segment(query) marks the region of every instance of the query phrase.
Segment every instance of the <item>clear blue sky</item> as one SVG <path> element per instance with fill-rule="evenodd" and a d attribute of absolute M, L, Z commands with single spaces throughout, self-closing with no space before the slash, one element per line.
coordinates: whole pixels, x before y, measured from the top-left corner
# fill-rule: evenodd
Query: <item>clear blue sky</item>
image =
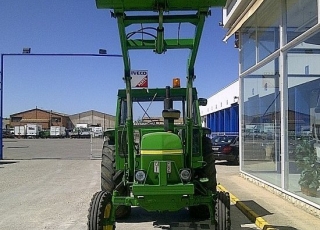
<path fill-rule="evenodd" d="M 11 114 L 35 108 L 55 111 L 71 115 L 93 109 L 102 112 L 115 115 L 117 89 L 125 86 L 123 80 L 123 65 L 122 58 L 98 57 L 51 57 L 29 56 L 4 56 L 4 94 L 3 115 L 8 118 Z M 52 1 L 44 0 L 0 0 L 0 54 L 21 53 L 24 47 L 30 47 L 32 53 L 97 53 L 100 48 L 107 49 L 108 54 L 121 54 L 120 42 L 116 19 L 110 17 L 110 10 L 96 9 L 95 0 L 56 0 Z M 233 38 L 227 44 L 222 41 L 226 31 L 217 24 L 222 20 L 222 8 L 212 9 L 212 15 L 207 18 L 195 66 L 196 79 L 193 85 L 198 88 L 199 96 L 207 98 L 237 79 L 238 73 L 238 51 L 233 46 Z M 185 85 L 187 59 L 190 51 L 174 51 L 170 50 L 161 55 L 154 54 L 150 49 L 143 51 L 130 51 L 131 68 L 135 70 L 146 69 L 149 73 L 149 87 L 164 87 L 172 84 L 172 77 L 180 77 L 184 87 Z"/>

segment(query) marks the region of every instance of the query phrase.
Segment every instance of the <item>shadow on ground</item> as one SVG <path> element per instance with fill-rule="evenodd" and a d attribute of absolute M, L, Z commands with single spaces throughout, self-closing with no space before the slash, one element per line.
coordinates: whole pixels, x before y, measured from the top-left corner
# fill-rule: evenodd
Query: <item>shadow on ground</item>
<path fill-rule="evenodd" d="M 239 166 L 239 164 L 236 164 L 232 162 L 224 161 L 216 161 L 215 164 L 218 165 L 234 166 Z"/>
<path fill-rule="evenodd" d="M 188 210 L 184 209 L 174 212 L 162 212 L 164 213 L 156 212 L 149 212 L 139 207 L 132 207 L 131 215 L 128 218 L 117 220 L 117 223 L 133 223 L 152 222 L 152 224 L 154 229 L 170 229 L 174 230 L 183 229 L 214 229 L 214 226 L 211 225 L 209 219 L 202 219 L 190 218 Z"/>
<path fill-rule="evenodd" d="M 0 166 L 4 165 L 13 164 L 17 163 L 17 161 L 12 161 L 4 160 L 0 160 Z"/>
<path fill-rule="evenodd" d="M 123 219 L 118 219 L 117 221 L 119 228 L 123 224 L 146 223 L 151 222 L 152 229 L 159 229 L 182 230 L 196 230 L 215 229 L 215 225 L 211 225 L 210 219 L 191 218 L 187 209 L 183 209 L 179 211 L 175 212 L 166 212 L 162 213 L 156 212 L 148 212 L 143 209 L 139 207 L 133 207 L 131 213 L 130 217 Z M 242 230 L 257 229 L 253 223 L 243 216 L 236 206 L 232 205 L 230 210 L 231 214 L 231 230 Z"/>
<path fill-rule="evenodd" d="M 278 230 L 299 230 L 293 227 L 285 226 L 267 226 L 267 225 L 262 229 L 264 230 L 268 230 L 266 229 L 270 228 Z"/>

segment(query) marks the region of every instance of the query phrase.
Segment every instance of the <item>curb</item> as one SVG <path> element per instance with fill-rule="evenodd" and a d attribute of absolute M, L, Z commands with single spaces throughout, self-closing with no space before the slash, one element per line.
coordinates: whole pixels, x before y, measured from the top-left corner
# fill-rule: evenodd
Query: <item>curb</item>
<path fill-rule="evenodd" d="M 275 228 L 266 221 L 252 210 L 236 197 L 232 194 L 225 188 L 220 184 L 217 185 L 218 190 L 229 193 L 231 203 L 235 204 L 235 205 L 250 221 L 254 222 L 256 226 L 260 229 L 265 230 L 278 230 Z"/>

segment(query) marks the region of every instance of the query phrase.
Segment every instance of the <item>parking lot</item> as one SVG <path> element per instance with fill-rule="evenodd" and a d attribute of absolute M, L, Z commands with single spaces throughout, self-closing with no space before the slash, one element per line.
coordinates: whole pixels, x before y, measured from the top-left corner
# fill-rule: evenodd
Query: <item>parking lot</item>
<path fill-rule="evenodd" d="M 67 229 L 78 230 L 86 230 L 87 212 L 92 195 L 100 189 L 100 159 L 98 155 L 101 149 L 102 140 L 94 140 L 94 144 L 90 139 L 4 139 L 4 160 L 0 162 L 0 198 L 1 202 L 0 209 L 1 216 L 0 221 L 0 230 L 7 230 L 23 229 L 32 230 L 53 229 L 62 230 Z M 138 207 L 133 207 L 131 215 L 128 219 L 117 221 L 117 229 L 143 230 L 152 229 L 213 229 L 208 220 L 198 220 L 190 219 L 187 210 L 171 213 L 149 213 Z M 232 229 L 257 229 L 233 204 L 231 208 L 232 218 Z M 237 173 L 237 166 L 232 166 L 227 169 Z"/>

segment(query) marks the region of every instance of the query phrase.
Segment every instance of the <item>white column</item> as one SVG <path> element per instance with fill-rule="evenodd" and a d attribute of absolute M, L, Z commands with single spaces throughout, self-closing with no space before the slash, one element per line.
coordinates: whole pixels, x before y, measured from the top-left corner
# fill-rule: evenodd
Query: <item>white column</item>
<path fill-rule="evenodd" d="M 280 66 L 279 67 L 280 79 L 279 85 L 281 93 L 280 94 L 281 119 L 281 178 L 281 185 L 282 189 L 288 189 L 288 185 L 289 179 L 288 177 L 289 173 L 289 168 L 288 145 L 288 88 L 287 55 L 287 51 L 281 51 L 280 53 L 279 62 Z M 280 51 L 287 42 L 287 19 L 286 4 L 286 0 L 281 0 L 281 19 L 279 31 L 280 31 Z"/>
<path fill-rule="evenodd" d="M 243 91 L 244 93 L 243 86 L 243 77 L 240 77 L 241 73 L 241 67 L 242 63 L 241 59 L 240 50 L 239 48 L 238 57 L 239 60 L 238 65 L 238 71 L 239 75 L 238 79 L 239 83 L 239 90 L 238 101 L 239 107 L 238 111 L 239 115 L 238 119 L 239 125 L 239 167 L 241 172 L 243 172 L 242 168 L 243 166 L 242 162 L 244 157 L 243 156 L 244 152 L 243 151 L 243 138 L 242 138 L 244 134 L 243 131 L 243 120 L 242 122 L 243 107 L 244 103 L 243 102 Z M 240 32 L 239 33 L 239 47 L 241 47 L 242 40 L 242 36 Z"/>

